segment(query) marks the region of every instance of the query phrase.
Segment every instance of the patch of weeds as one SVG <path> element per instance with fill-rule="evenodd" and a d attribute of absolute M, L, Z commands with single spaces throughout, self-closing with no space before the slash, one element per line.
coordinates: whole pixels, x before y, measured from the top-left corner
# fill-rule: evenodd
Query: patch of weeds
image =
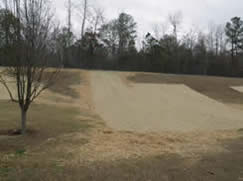
<path fill-rule="evenodd" d="M 243 128 L 239 128 L 241 129 L 238 129 L 238 132 L 243 132 Z"/>
<path fill-rule="evenodd" d="M 52 167 L 54 170 L 54 171 L 58 173 L 58 172 L 62 173 L 64 169 L 63 163 L 60 161 L 58 161 L 54 163 Z"/>
<path fill-rule="evenodd" d="M 8 175 L 9 173 L 9 171 L 10 173 L 12 169 L 10 168 L 0 168 L 0 177 L 4 177 Z"/>
<path fill-rule="evenodd" d="M 26 152 L 26 150 L 24 149 L 18 149 L 17 151 L 16 149 L 15 155 L 19 157 L 24 155 Z"/>

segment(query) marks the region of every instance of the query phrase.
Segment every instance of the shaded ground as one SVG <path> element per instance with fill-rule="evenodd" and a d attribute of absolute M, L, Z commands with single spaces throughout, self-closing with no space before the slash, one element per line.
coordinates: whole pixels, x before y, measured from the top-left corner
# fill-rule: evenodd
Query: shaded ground
<path fill-rule="evenodd" d="M 20 110 L 18 104 L 7 101 L 8 97 L 6 97 L 0 101 L 0 150 L 1 152 L 14 152 L 18 150 L 28 149 L 30 147 L 42 144 L 49 139 L 79 131 L 85 132 L 92 128 L 94 123 L 97 118 L 95 115 L 88 111 L 88 108 L 86 107 L 79 101 L 81 96 L 84 97 L 79 91 L 85 92 L 85 85 L 86 79 L 81 82 L 81 75 L 83 72 L 73 70 L 69 71 L 65 70 L 59 74 L 58 85 L 57 83 L 48 90 L 38 99 L 33 103 L 28 112 L 27 119 L 28 134 L 24 137 L 20 136 L 9 136 L 11 137 L 2 136 L 10 131 L 18 129 L 20 126 Z M 78 92 L 75 86 L 78 86 Z"/>
<path fill-rule="evenodd" d="M 242 157 L 243 149 L 243 139 L 242 138 L 232 141 L 226 141 L 223 143 L 228 150 L 229 151 L 224 153 L 218 154 L 213 154 L 207 153 L 200 158 L 199 160 L 195 161 L 193 157 L 185 158 L 179 156 L 175 154 L 171 154 L 144 158 L 143 159 L 125 160 L 118 161 L 112 164 L 108 164 L 100 163 L 96 168 L 95 175 L 90 175 L 85 178 L 88 180 L 109 180 L 111 181 L 114 177 L 117 180 L 135 180 L 140 181 L 144 180 L 173 181 L 203 181 L 201 180 L 210 181 L 228 181 L 230 180 L 235 181 L 243 179 L 243 155 Z"/>
<path fill-rule="evenodd" d="M 50 138 L 58 136 L 69 133 L 80 131 L 85 131 L 90 128 L 92 123 L 92 119 L 88 119 L 78 120 L 77 115 L 79 112 L 79 108 L 71 107 L 67 108 L 54 106 L 50 105 L 32 105 L 31 109 L 28 116 L 28 129 L 32 131 L 25 137 L 19 136 L 21 137 L 9 137 L 7 140 L 3 141 L 0 135 L 0 148 L 1 152 L 6 151 L 6 152 L 20 149 L 24 149 L 29 146 L 32 146 L 40 144 Z M 18 105 L 6 102 L 1 101 L 0 105 L 6 105 L 0 109 L 0 130 L 2 131 L 6 130 L 19 128 L 20 121 L 18 121 L 20 116 L 19 111 Z M 8 120 L 5 119 L 8 117 Z"/>
<path fill-rule="evenodd" d="M 199 153 L 188 156 L 182 156 L 176 153 L 165 153 L 150 155 L 139 157 L 131 157 L 127 158 L 123 157 L 113 160 L 107 159 L 88 162 L 84 162 L 80 161 L 76 163 L 72 162 L 73 155 L 69 153 L 65 153 L 59 151 L 50 143 L 46 145 L 46 149 L 53 159 L 46 160 L 46 154 L 27 154 L 22 156 L 18 156 L 14 159 L 16 167 L 11 168 L 0 169 L 0 176 L 5 175 L 6 180 L 14 180 L 19 181 L 32 180 L 39 181 L 43 180 L 48 181 L 88 181 L 114 181 L 112 180 L 123 181 L 129 180 L 136 181 L 145 181 L 149 180 L 158 181 L 229 181 L 241 181 L 243 174 L 242 170 L 243 156 L 243 141 L 242 137 L 235 139 L 224 139 L 217 143 L 217 145 L 221 145 L 226 150 L 222 152 L 209 152 Z M 86 147 L 87 141 L 81 139 L 74 145 L 68 144 L 74 148 L 77 144 L 81 148 L 80 153 L 82 155 L 82 148 Z M 55 151 L 49 150 L 51 145 Z M 67 140 L 61 142 L 67 144 Z M 149 147 L 149 142 L 145 144 Z M 69 151 L 65 147 L 64 151 Z M 70 160 L 67 162 L 62 162 L 66 160 Z M 41 162 L 39 157 L 42 157 Z"/>
<path fill-rule="evenodd" d="M 201 94 L 194 90 L 182 84 L 185 82 L 175 79 L 178 77 L 170 76 L 166 78 L 172 80 L 170 84 L 165 83 L 163 84 L 149 84 L 143 83 L 137 84 L 127 83 L 121 78 L 127 74 L 116 72 L 107 72 L 97 71 L 91 73 L 91 83 L 92 87 L 94 104 L 97 112 L 107 123 L 112 128 L 117 130 L 134 131 L 151 131 L 186 131 L 203 130 L 207 131 L 212 130 L 232 129 L 243 128 L 243 112 L 237 109 L 232 108 Z M 143 77 L 147 75 L 146 74 L 139 78 L 144 81 L 149 80 Z M 199 80 L 190 82 L 192 86 Z M 150 82 L 154 82 L 153 76 Z M 162 81 L 165 77 L 161 77 Z"/>
<path fill-rule="evenodd" d="M 79 98 L 80 93 L 74 89 L 74 87 L 81 84 L 85 84 L 86 80 L 81 76 L 81 72 L 77 70 L 61 70 L 54 79 L 53 82 L 52 87 L 51 85 L 48 89 L 54 93 L 57 93 L 63 96 L 68 96 L 72 98 Z M 13 79 L 8 78 L 4 77 L 7 81 L 7 85 L 9 86 L 10 90 L 12 90 L 14 97 L 17 97 L 17 95 L 16 91 L 14 91 L 16 85 L 16 81 Z M 9 95 L 5 88 L 1 83 L 0 85 L 0 93 L 1 91 L 0 98 L 2 100 L 7 100 L 9 99 Z M 53 74 L 50 69 L 50 71 L 46 71 L 44 74 L 44 78 L 46 77 L 53 76 Z"/>
<path fill-rule="evenodd" d="M 176 154 L 170 154 L 160 155 L 138 159 L 121 160 L 114 163 L 109 164 L 105 163 L 99 163 L 98 166 L 95 166 L 94 170 L 97 170 L 94 175 L 85 176 L 87 180 L 109 180 L 111 181 L 114 177 L 117 180 L 131 180 L 144 181 L 148 180 L 159 181 L 230 181 L 228 180 L 237 181 L 243 179 L 243 155 L 242 157 L 243 149 L 243 139 L 242 137 L 236 140 L 226 140 L 222 143 L 227 150 L 227 151 L 219 154 L 217 153 L 205 153 L 198 159 L 194 157 L 182 157 Z"/>
<path fill-rule="evenodd" d="M 62 70 L 58 75 L 57 79 L 56 79 L 53 87 L 52 85 L 49 89 L 54 92 L 60 94 L 64 96 L 70 96 L 73 98 L 79 98 L 79 92 L 75 91 L 73 88 L 73 86 L 82 84 L 86 81 L 80 76 L 80 71 L 76 71 L 74 70 L 72 71 Z M 52 73 L 45 72 L 46 75 L 44 76 L 47 76 Z"/>
<path fill-rule="evenodd" d="M 236 140 L 227 140 L 222 143 L 227 148 L 227 152 L 222 153 L 218 154 L 205 153 L 201 158 L 197 159 L 193 157 L 182 157 L 178 155 L 174 154 L 169 154 L 153 156 L 139 159 L 120 160 L 115 162 L 109 163 L 104 162 L 96 163 L 92 169 L 88 169 L 84 171 L 84 175 L 83 180 L 95 180 L 112 181 L 115 177 L 117 181 L 127 180 L 140 181 L 154 180 L 152 181 L 230 181 L 228 180 L 237 181 L 243 179 L 243 155 L 243 141 L 242 137 Z"/>

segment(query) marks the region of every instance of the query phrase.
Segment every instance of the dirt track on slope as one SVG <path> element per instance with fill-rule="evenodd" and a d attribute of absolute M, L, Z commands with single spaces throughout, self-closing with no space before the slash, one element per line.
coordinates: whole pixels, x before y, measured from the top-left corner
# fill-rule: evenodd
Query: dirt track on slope
<path fill-rule="evenodd" d="M 135 84 L 131 82 L 127 84 L 124 80 L 126 73 L 112 72 L 103 72 L 98 71 L 94 72 L 91 72 L 91 85 L 93 94 L 93 98 L 96 112 L 107 122 L 108 126 L 114 129 L 119 130 L 135 131 L 142 132 L 146 131 L 150 132 L 157 131 L 186 131 L 205 130 L 210 131 L 215 130 L 238 129 L 243 127 L 243 112 L 237 109 L 234 109 L 226 105 L 201 94 L 182 84 L 149 84 L 143 83 Z"/>

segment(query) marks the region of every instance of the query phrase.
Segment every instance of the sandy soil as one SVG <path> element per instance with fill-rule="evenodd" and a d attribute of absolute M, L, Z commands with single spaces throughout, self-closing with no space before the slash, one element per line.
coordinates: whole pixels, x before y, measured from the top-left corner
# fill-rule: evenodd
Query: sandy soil
<path fill-rule="evenodd" d="M 16 99 L 17 95 L 17 91 L 13 91 L 14 90 L 16 86 L 14 81 L 12 79 L 4 77 L 6 78 L 3 79 L 7 82 L 7 86 L 8 85 L 10 90 L 12 90 L 13 97 L 14 96 Z M 3 85 L 4 84 L 0 83 L 0 100 L 9 100 L 9 94 L 6 89 Z"/>
<path fill-rule="evenodd" d="M 242 93 L 231 88 L 232 87 L 239 87 L 243 86 L 243 79 L 241 78 L 218 77 L 216 76 L 208 76 L 186 75 L 165 74 L 159 73 L 160 74 L 153 73 L 129 73 L 129 75 L 127 79 L 135 83 L 160 84 L 183 84 L 189 87 L 195 91 L 200 93 L 208 97 L 217 101 L 228 105 L 229 104 L 242 104 L 243 106 L 243 95 Z"/>
<path fill-rule="evenodd" d="M 138 84 L 126 84 L 121 77 L 127 75 L 122 73 L 95 71 L 97 72 L 91 72 L 91 83 L 95 108 L 97 113 L 107 122 L 108 126 L 116 130 L 122 130 L 143 132 L 147 131 L 151 132 L 156 131 L 180 131 L 213 130 L 238 129 L 243 127 L 243 112 L 228 106 L 199 93 L 182 84 Z"/>
<path fill-rule="evenodd" d="M 90 114 L 94 108 L 93 108 L 91 91 L 89 74 L 87 71 L 77 70 L 73 70 L 62 70 L 59 74 L 59 78 L 57 79 L 55 84 L 48 89 L 43 92 L 35 101 L 35 103 L 44 104 L 54 105 L 63 107 L 68 106 L 80 107 L 81 113 L 87 112 L 85 113 Z M 14 79 L 6 78 L 3 79 L 7 80 L 7 84 L 9 87 L 14 97 L 17 99 L 17 92 L 15 91 L 16 87 Z M 0 100 L 10 100 L 9 94 L 4 86 L 0 82 Z"/>
<path fill-rule="evenodd" d="M 232 87 L 231 88 L 241 93 L 243 93 L 243 86 L 234 86 Z"/>

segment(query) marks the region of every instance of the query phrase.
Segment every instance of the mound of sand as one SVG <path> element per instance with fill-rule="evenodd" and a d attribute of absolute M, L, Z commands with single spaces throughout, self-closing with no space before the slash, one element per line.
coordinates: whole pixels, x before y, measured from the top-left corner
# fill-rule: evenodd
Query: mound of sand
<path fill-rule="evenodd" d="M 234 86 L 230 88 L 232 88 L 232 89 L 237 91 L 241 93 L 243 93 L 243 86 Z"/>
<path fill-rule="evenodd" d="M 236 129 L 243 127 L 243 112 L 239 110 L 234 109 L 207 97 L 195 91 L 184 85 L 162 84 L 131 84 L 127 85 L 123 80 L 120 73 L 110 72 L 98 72 L 91 72 L 91 83 L 93 95 L 93 99 L 96 111 L 107 123 L 109 127 L 118 130 L 137 131 L 141 132 L 148 131 L 181 131 L 204 130 L 213 130 Z"/>

